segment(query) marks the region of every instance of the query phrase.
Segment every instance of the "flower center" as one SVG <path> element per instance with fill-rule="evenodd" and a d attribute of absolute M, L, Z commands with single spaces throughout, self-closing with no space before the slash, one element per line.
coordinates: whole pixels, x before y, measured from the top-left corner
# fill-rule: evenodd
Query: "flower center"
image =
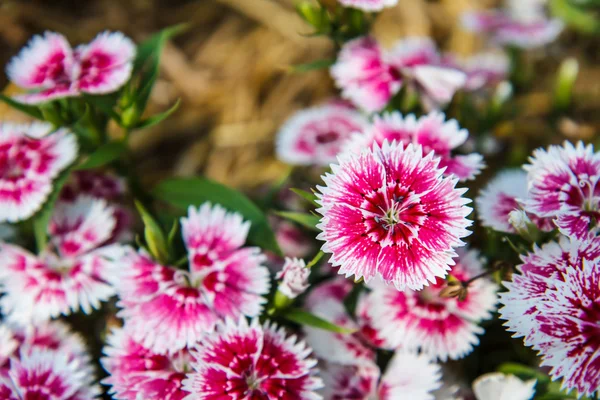
<path fill-rule="evenodd" d="M 599 198 L 595 195 L 596 183 L 597 185 L 597 179 L 592 179 L 594 178 L 586 176 L 581 176 L 579 182 L 579 186 L 581 190 L 583 198 L 583 207 L 584 211 L 593 212 L 598 211 L 599 207 Z M 596 182 L 592 182 L 592 180 L 596 181 Z"/>
<path fill-rule="evenodd" d="M 315 139 L 317 143 L 322 144 L 327 144 L 333 142 L 334 142 L 339 139 L 339 135 L 338 133 L 333 131 L 328 132 L 319 133 Z"/>
<path fill-rule="evenodd" d="M 401 217 L 401 202 L 403 201 L 403 197 L 396 201 L 393 202 L 390 208 L 389 208 L 383 212 L 383 216 L 375 217 L 375 221 L 380 224 L 380 226 L 389 231 L 389 230 L 393 231 L 396 225 L 402 222 Z"/>

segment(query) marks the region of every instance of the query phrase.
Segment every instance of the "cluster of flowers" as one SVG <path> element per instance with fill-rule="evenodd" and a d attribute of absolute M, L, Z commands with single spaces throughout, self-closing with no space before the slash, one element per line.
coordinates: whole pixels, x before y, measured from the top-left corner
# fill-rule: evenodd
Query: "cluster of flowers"
<path fill-rule="evenodd" d="M 101 382 L 115 399 L 304 399 L 457 400 L 463 395 L 444 371 L 444 362 L 461 359 L 473 351 L 484 331 L 480 323 L 493 317 L 498 301 L 504 306 L 499 311 L 509 330 L 540 353 L 553 378 L 561 378 L 565 389 L 592 395 L 600 386 L 598 347 L 600 343 L 600 243 L 597 222 L 600 217 L 600 153 L 581 143 L 537 149 L 523 170 L 503 171 L 480 193 L 475 202 L 481 224 L 497 231 L 520 235 L 535 244 L 545 233 L 554 237 L 525 256 L 503 293 L 486 272 L 484 258 L 463 241 L 470 233 L 470 201 L 458 185 L 476 178 L 485 166 L 482 154 L 466 151 L 470 133 L 438 110 L 450 102 L 457 91 L 484 91 L 506 78 L 509 63 L 501 52 L 482 53 L 467 61 L 439 53 L 432 40 L 408 38 L 386 51 L 372 37 L 360 37 L 345 43 L 330 73 L 345 98 L 297 113 L 279 131 L 277 149 L 280 159 L 291 164 L 329 167 L 316 191 L 319 239 L 328 259 L 314 281 L 304 259 L 313 248 L 298 243 L 295 229 L 279 222 L 277 236 L 288 257 L 273 277 L 268 267 L 269 255 L 261 248 L 245 245 L 252 225 L 241 214 L 211 203 L 190 207 L 179 222 L 183 256 L 180 260 L 161 260 L 153 251 L 131 246 L 133 223 L 125 181 L 107 171 L 76 171 L 63 178 L 65 171 L 80 160 L 76 134 L 41 123 L 0 125 L 0 222 L 19 223 L 44 210 L 44 205 L 55 191 L 58 199 L 49 213 L 48 243 L 35 254 L 8 229 L 0 231 L 0 305 L 3 318 L 0 327 L 0 397 L 12 400 L 43 398 L 81 400 L 97 398 L 102 390 L 96 380 L 94 360 L 80 336 L 59 319 L 80 311 L 90 314 L 115 297 L 119 322 L 107 332 L 100 362 L 107 375 Z M 117 91 L 130 79 L 136 48 L 120 33 L 103 33 L 87 45 L 73 49 L 61 35 L 48 33 L 35 39 L 8 65 L 9 78 L 28 92 L 17 99 L 31 104 Z M 519 35 L 529 36 L 528 47 L 551 41 L 562 28 L 537 9 L 530 20 L 521 20 L 508 10 L 467 17 L 470 27 L 491 33 L 499 44 L 521 43 Z M 492 372 L 475 380 L 471 391 L 477 400 L 529 400 L 535 394 L 536 382 Z M 307 323 L 294 333 L 272 321 L 298 299 L 307 314 L 334 327 Z M 420 116 L 392 111 L 372 115 L 392 106 L 397 95 L 416 95 L 426 113 Z M 372 11 L 396 4 L 394 0 L 340 0 L 341 4 Z"/>

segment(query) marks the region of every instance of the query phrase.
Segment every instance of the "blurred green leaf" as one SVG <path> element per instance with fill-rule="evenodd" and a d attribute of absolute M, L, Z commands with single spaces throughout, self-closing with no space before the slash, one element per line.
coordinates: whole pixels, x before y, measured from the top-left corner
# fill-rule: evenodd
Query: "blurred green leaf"
<path fill-rule="evenodd" d="M 281 314 L 283 318 L 301 325 L 313 327 L 337 333 L 348 334 L 354 333 L 356 330 L 339 326 L 308 312 L 298 309 L 288 309 Z"/>
<path fill-rule="evenodd" d="M 536 385 L 547 385 L 550 381 L 550 377 L 544 373 L 532 367 L 516 363 L 509 362 L 501 364 L 498 368 L 498 371 L 506 374 L 510 374 L 514 375 L 523 380 L 536 379 L 538 383 Z"/>
<path fill-rule="evenodd" d="M 153 195 L 163 201 L 184 210 L 191 206 L 199 206 L 207 201 L 215 204 L 219 204 L 230 211 L 238 212 L 247 220 L 251 221 L 251 226 L 248 239 L 253 244 L 281 255 L 277 241 L 264 213 L 249 199 L 241 193 L 233 189 L 208 179 L 198 177 L 196 178 L 175 178 L 164 180 L 154 188 Z"/>
<path fill-rule="evenodd" d="M 15 100 L 10 97 L 0 94 L 0 101 L 2 101 L 8 105 L 18 110 L 39 120 L 44 120 L 43 115 L 39 107 L 21 103 Z"/>
<path fill-rule="evenodd" d="M 275 214 L 283 218 L 296 222 L 305 227 L 314 231 L 321 231 L 315 226 L 320 222 L 320 218 L 314 215 L 305 213 L 295 212 L 280 211 L 276 211 Z"/>
<path fill-rule="evenodd" d="M 101 167 L 110 163 L 118 159 L 126 150 L 126 145 L 122 142 L 110 142 L 100 147 L 93 153 L 88 156 L 83 163 L 74 168 L 77 170 L 83 170 Z"/>
<path fill-rule="evenodd" d="M 114 120 L 120 125 L 122 124 L 121 118 L 115 110 L 115 107 L 117 103 L 117 98 L 114 94 L 104 95 L 93 95 L 83 94 L 83 98 L 90 104 L 94 106 L 105 114 L 109 117 Z"/>
<path fill-rule="evenodd" d="M 172 107 L 165 111 L 161 113 L 152 116 L 146 119 L 139 122 L 133 129 L 138 129 L 147 128 L 157 124 L 161 122 L 167 118 L 173 113 L 177 110 L 180 104 L 180 99 L 178 99 Z"/>
<path fill-rule="evenodd" d="M 292 65 L 290 68 L 291 72 L 296 73 L 301 73 L 308 72 L 316 70 L 320 70 L 328 68 L 334 64 L 336 60 L 325 59 L 320 60 L 316 60 L 316 61 L 303 64 Z"/>
<path fill-rule="evenodd" d="M 151 91 L 158 76 L 160 57 L 166 41 L 187 29 L 187 24 L 182 24 L 166 28 L 155 34 L 145 41 L 139 44 L 136 57 L 134 63 L 132 76 L 140 78 L 137 84 L 138 91 L 135 95 L 135 106 L 138 112 L 142 113 L 146 106 Z"/>
<path fill-rule="evenodd" d="M 301 189 L 295 188 L 291 188 L 290 190 L 294 193 L 298 195 L 306 200 L 316 207 L 320 207 L 320 205 L 315 201 L 319 198 L 313 193 L 308 192 Z"/>
<path fill-rule="evenodd" d="M 155 259 L 164 264 L 169 261 L 169 252 L 166 238 L 161 227 L 158 223 L 139 201 L 135 200 L 135 204 L 144 224 L 144 233 L 146 244 L 151 253 Z"/>
<path fill-rule="evenodd" d="M 67 169 L 60 174 L 58 178 L 53 181 L 53 190 L 52 192 L 42 207 L 33 217 L 33 230 L 38 252 L 44 251 L 47 245 L 48 239 L 48 226 L 53 212 L 54 206 L 59 196 L 60 192 L 70 176 L 71 169 Z"/>
<path fill-rule="evenodd" d="M 549 7 L 552 14 L 556 17 L 561 19 L 572 28 L 587 34 L 596 34 L 600 33 L 600 19 L 597 18 L 594 13 L 590 12 L 587 10 L 581 9 L 572 4 L 567 0 L 550 0 Z"/>

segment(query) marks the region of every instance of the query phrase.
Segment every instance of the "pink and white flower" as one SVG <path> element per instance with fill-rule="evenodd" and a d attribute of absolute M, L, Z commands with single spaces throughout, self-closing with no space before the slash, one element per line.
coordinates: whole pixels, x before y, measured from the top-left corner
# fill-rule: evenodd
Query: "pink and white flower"
<path fill-rule="evenodd" d="M 100 247 L 109 237 L 115 224 L 110 208 L 102 201 L 82 197 L 74 204 L 57 203 L 49 225 L 49 233 L 51 237 L 51 246 L 39 255 L 35 255 L 18 246 L 0 243 L 0 257 L 4 261 L 0 267 L 0 279 L 1 289 L 4 295 L 0 301 L 3 311 L 10 319 L 24 324 L 43 321 L 80 310 L 88 314 L 100 307 L 100 302 L 107 300 L 116 293 L 109 280 L 114 260 L 121 256 L 121 249 L 118 245 Z"/>
<path fill-rule="evenodd" d="M 129 79 L 136 50 L 132 41 L 119 32 L 102 32 L 91 42 L 73 49 L 63 35 L 52 32 L 47 32 L 42 35 L 33 37 L 28 44 L 7 66 L 7 73 L 10 80 L 20 87 L 32 92 L 18 97 L 19 101 L 35 104 L 60 98 L 77 96 L 82 93 L 95 94 L 104 94 L 116 91 Z"/>
<path fill-rule="evenodd" d="M 365 365 L 348 365 L 325 363 L 322 371 L 322 375 L 325 386 L 323 393 L 325 400 L 368 400 L 372 399 L 383 400 L 405 399 L 418 400 L 431 400 L 435 398 L 433 392 L 441 387 L 441 370 L 439 365 L 434 363 L 427 356 L 399 350 L 394 355 L 390 361 L 383 376 L 375 364 Z"/>
<path fill-rule="evenodd" d="M 512 211 L 522 209 L 517 199 L 524 199 L 528 196 L 527 185 L 527 175 L 525 171 L 519 170 L 504 170 L 494 177 L 481 191 L 475 200 L 478 214 L 481 223 L 484 227 L 488 227 L 500 232 L 515 233 L 515 228 L 509 223 L 509 215 Z"/>
<path fill-rule="evenodd" d="M 53 133 L 51 125 L 43 123 L 22 124 L 2 123 L 0 127 L 0 222 L 15 222 L 27 219 L 40 209 L 52 191 L 52 182 L 59 174 L 74 161 L 77 156 L 77 143 L 74 135 L 64 129 L 60 129 Z"/>
<path fill-rule="evenodd" d="M 420 291 L 409 290 L 405 292 L 400 292 L 389 286 L 380 285 L 370 294 L 372 298 L 370 314 L 375 328 L 381 336 L 394 347 L 412 350 L 419 350 L 442 361 L 461 358 L 468 354 L 479 341 L 477 335 L 484 332 L 478 324 L 482 320 L 491 318 L 497 299 L 497 286 L 487 278 L 481 278 L 469 283 L 466 297 L 462 302 L 456 298 L 441 297 L 440 292 L 445 286 L 445 281 L 438 278 L 436 283 Z M 483 272 L 483 268 L 477 251 L 471 250 L 461 253 L 458 263 L 453 267 L 452 274 L 456 279 L 465 282 Z"/>
<path fill-rule="evenodd" d="M 290 164 L 299 165 L 313 165 L 326 166 L 335 161 L 336 157 L 342 146 L 354 132 L 363 132 L 368 123 L 358 112 L 347 107 L 331 104 L 324 105 L 300 111 L 287 120 L 278 133 L 276 148 L 277 155 L 280 160 Z"/>
<path fill-rule="evenodd" d="M 269 270 L 263 265 L 265 258 L 257 247 L 242 247 L 246 239 L 250 226 L 239 213 L 229 213 L 220 206 L 206 203 L 197 209 L 190 206 L 188 217 L 181 220 L 183 238 L 188 252 L 189 268 L 184 270 L 158 264 L 142 251 L 136 252 L 131 249 L 120 261 L 124 272 L 118 276 L 119 306 L 123 308 L 118 315 L 124 318 L 134 340 L 157 353 L 172 353 L 193 345 L 203 333 L 212 330 L 218 320 L 226 318 L 238 318 L 243 315 L 251 317 L 259 315 L 270 287 Z"/>
<path fill-rule="evenodd" d="M 97 398 L 101 393 L 99 388 L 93 384 L 94 378 L 90 373 L 88 368 L 82 368 L 81 362 L 76 359 L 72 359 L 66 354 L 54 351 L 43 351 L 38 349 L 26 352 L 21 352 L 19 356 L 10 359 L 10 366 L 0 375 L 0 394 L 2 398 L 11 400 L 34 399 L 85 400 Z"/>
<path fill-rule="evenodd" d="M 387 7 L 392 7 L 397 4 L 398 0 L 339 0 L 340 4 L 346 7 L 350 7 L 363 10 L 369 12 L 381 11 L 383 9 Z"/>
<path fill-rule="evenodd" d="M 190 370 L 191 355 L 187 349 L 171 355 L 158 354 L 144 347 L 137 341 L 133 339 L 127 327 L 120 329 L 114 329 L 107 338 L 107 344 L 103 350 L 105 357 L 101 359 L 101 363 L 110 376 L 104 379 L 101 383 L 112 386 L 109 392 L 115 399 L 130 400 L 144 399 L 149 400 L 181 400 L 190 394 L 183 390 L 183 381 L 186 376 L 186 371 Z"/>
<path fill-rule="evenodd" d="M 559 242 L 551 242 L 540 248 L 534 248 L 534 252 L 523 257 L 523 264 L 519 266 L 520 275 L 514 274 L 512 282 L 505 282 L 508 292 L 500 294 L 500 300 L 504 307 L 500 309 L 501 318 L 507 320 L 505 324 L 510 332 L 515 332 L 514 337 L 524 337 L 525 344 L 539 351 L 542 356 L 542 365 L 552 367 L 551 375 L 554 379 L 563 378 L 563 388 L 576 389 L 582 394 L 589 394 L 597 390 L 600 385 L 600 374 L 597 350 L 599 344 L 600 332 L 596 323 L 600 294 L 599 290 L 600 238 L 590 236 L 582 241 L 572 240 L 562 237 Z"/>
<path fill-rule="evenodd" d="M 440 157 L 439 166 L 445 168 L 444 174 L 448 176 L 453 175 L 464 181 L 474 179 L 484 167 L 483 157 L 477 153 L 462 155 L 453 154 L 453 152 L 467 141 L 469 134 L 467 130 L 460 127 L 455 119 L 446 120 L 445 115 L 439 112 L 432 112 L 417 119 L 414 114 L 403 116 L 398 112 L 393 112 L 374 117 L 372 124 L 365 134 L 359 135 L 354 135 L 344 148 L 345 151 L 352 151 L 359 153 L 366 147 L 370 147 L 376 142 L 380 147 L 386 140 L 390 142 L 397 141 L 406 145 L 410 143 L 422 146 L 424 153 L 434 152 L 435 156 Z"/>
<path fill-rule="evenodd" d="M 193 359 L 192 364 L 193 370 L 183 382 L 184 388 L 191 393 L 187 399 L 212 399 L 222 396 L 238 399 L 246 398 L 259 399 L 302 399 L 309 400 L 322 398 L 315 392 L 323 386 L 321 379 L 316 376 L 316 360 L 308 358 L 311 349 L 302 342 L 298 342 L 295 336 L 287 336 L 285 330 L 267 322 L 261 326 L 255 318 L 250 324 L 242 318 L 236 323 L 229 319 L 216 325 L 216 331 L 207 335 L 200 341 L 192 352 Z"/>
<path fill-rule="evenodd" d="M 523 381 L 513 375 L 507 375 L 500 373 L 488 373 L 477 378 L 473 383 L 473 390 L 477 400 L 531 400 L 535 393 L 536 380 Z"/>
<path fill-rule="evenodd" d="M 546 45 L 555 40 L 561 32 L 564 26 L 561 20 L 547 18 L 542 2 L 537 1 L 530 1 L 514 0 L 509 2 L 505 8 L 486 11 L 471 11 L 464 14 L 462 19 L 463 25 L 466 29 L 478 33 L 485 33 L 490 35 L 496 43 L 506 45 L 528 49 Z"/>
<path fill-rule="evenodd" d="M 276 279 L 280 281 L 277 289 L 288 298 L 292 299 L 305 292 L 309 286 L 308 279 L 310 275 L 310 269 L 306 267 L 304 260 L 293 258 L 295 259 L 287 258 L 281 271 L 276 274 Z"/>
<path fill-rule="evenodd" d="M 417 290 L 440 277 L 444 277 L 454 263 L 455 247 L 464 245 L 461 239 L 469 234 L 467 228 L 471 223 L 466 217 L 472 210 L 465 205 L 471 201 L 461 196 L 467 190 L 454 188 L 458 179 L 442 177 L 443 170 L 438 167 L 439 161 L 432 152 L 424 156 L 420 146 L 385 143 L 382 148 L 375 146 L 358 154 L 349 152 L 339 157 L 340 165 L 332 165 L 332 172 L 323 177 L 326 186 L 319 188 L 318 201 L 321 206 L 317 211 L 323 216 L 318 226 L 321 231 L 317 238 L 325 242 L 321 250 L 331 254 L 330 263 L 334 266 L 340 266 L 338 273 L 359 278 L 364 277 L 367 282 L 376 276 L 381 276 L 383 280 L 394 284 L 398 290 L 412 289 Z"/>
<path fill-rule="evenodd" d="M 374 38 L 368 37 L 361 37 L 346 43 L 340 52 L 336 63 L 330 70 L 337 86 L 342 89 L 342 96 L 351 101 L 360 108 L 370 113 L 382 110 L 403 85 L 408 84 L 421 95 L 421 102 L 429 109 L 441 107 L 451 100 L 455 92 L 463 86 L 466 80 L 466 75 L 457 69 L 444 66 L 435 44 L 427 38 L 410 37 L 400 41 L 389 51 L 383 50 Z"/>
<path fill-rule="evenodd" d="M 527 177 L 529 190 L 529 197 L 524 203 L 525 211 L 540 217 L 553 218 L 561 233 L 579 239 L 584 239 L 600 217 L 600 152 L 595 152 L 592 145 L 584 146 L 581 141 L 575 146 L 566 141 L 562 146 L 550 146 L 547 150 L 541 149 L 536 150 L 530 160 L 530 164 L 523 167 L 529 172 Z"/>

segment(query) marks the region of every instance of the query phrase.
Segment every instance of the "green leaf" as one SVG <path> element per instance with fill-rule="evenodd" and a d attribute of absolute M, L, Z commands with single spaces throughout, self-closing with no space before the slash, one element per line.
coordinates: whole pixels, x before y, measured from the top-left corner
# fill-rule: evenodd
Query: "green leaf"
<path fill-rule="evenodd" d="M 298 195 L 306 200 L 316 207 L 320 207 L 320 205 L 316 202 L 318 198 L 317 197 L 314 193 L 312 193 L 296 188 L 291 188 L 290 190 L 294 193 Z"/>
<path fill-rule="evenodd" d="M 10 97 L 0 94 L 0 101 L 2 101 L 8 105 L 22 112 L 35 118 L 40 120 L 44 120 L 43 115 L 41 111 L 38 106 L 33 106 L 16 101 Z"/>
<path fill-rule="evenodd" d="M 144 120 L 139 122 L 133 129 L 138 129 L 147 128 L 157 124 L 161 122 L 167 118 L 173 113 L 177 110 L 180 104 L 180 99 L 178 99 L 172 107 L 165 111 L 161 113 L 152 116 Z"/>
<path fill-rule="evenodd" d="M 566 24 L 582 33 L 589 34 L 595 34 L 600 33 L 600 20 L 595 15 L 595 14 L 583 9 L 577 7 L 566 0 L 551 0 L 549 3 L 550 10 L 553 15 L 563 20 Z"/>
<path fill-rule="evenodd" d="M 141 202 L 136 200 L 135 204 L 144 224 L 144 234 L 146 243 L 150 252 L 154 257 L 155 259 L 164 264 L 168 262 L 169 254 L 167 243 L 167 241 L 161 227 L 152 216 L 144 207 Z"/>
<path fill-rule="evenodd" d="M 83 170 L 101 167 L 110 163 L 116 160 L 126 151 L 126 145 L 122 142 L 110 142 L 98 148 L 94 153 L 90 154 L 84 162 L 79 165 L 74 169 L 78 170 Z"/>
<path fill-rule="evenodd" d="M 348 334 L 354 333 L 356 329 L 350 329 L 339 326 L 308 312 L 298 309 L 289 309 L 281 314 L 283 318 L 301 325 L 303 325 L 321 329 L 337 333 Z"/>
<path fill-rule="evenodd" d="M 273 232 L 264 214 L 254 203 L 241 193 L 233 189 L 213 181 L 203 178 L 198 177 L 194 178 L 174 178 L 163 181 L 154 188 L 153 194 L 156 198 L 184 210 L 191 206 L 198 206 L 206 202 L 218 204 L 231 211 L 238 212 L 247 220 L 251 221 L 251 226 L 249 234 L 249 241 L 258 246 L 276 253 L 281 254 Z"/>
<path fill-rule="evenodd" d="M 283 218 L 296 222 L 305 227 L 314 231 L 321 231 L 315 226 L 319 223 L 320 219 L 319 217 L 311 214 L 296 212 L 278 211 L 274 213 Z"/>
<path fill-rule="evenodd" d="M 44 251 L 48 241 L 48 225 L 52 216 L 54 206 L 59 196 L 60 192 L 70 176 L 71 169 L 67 169 L 60 174 L 58 178 L 53 181 L 53 190 L 43 206 L 33 217 L 33 227 L 34 235 L 38 252 Z"/>
<path fill-rule="evenodd" d="M 328 68 L 334 64 L 335 60 L 327 59 L 323 59 L 321 60 L 317 60 L 313 62 L 303 64 L 299 64 L 290 66 L 290 71 L 294 73 L 301 73 L 324 69 Z"/>
<path fill-rule="evenodd" d="M 136 95 L 136 106 L 139 112 L 143 112 L 145 108 L 152 88 L 158 76 L 160 56 L 164 46 L 167 40 L 182 32 L 187 28 L 187 24 L 182 24 L 166 28 L 155 34 L 138 46 L 136 58 L 134 61 L 133 76 L 139 76 L 139 81 L 137 86 L 140 90 Z"/>
<path fill-rule="evenodd" d="M 528 366 L 516 363 L 510 362 L 501 364 L 498 368 L 498 371 L 506 374 L 510 374 L 514 375 L 523 380 L 536 379 L 539 385 L 547 385 L 550 381 L 549 376 L 538 370 Z"/>
<path fill-rule="evenodd" d="M 122 124 L 121 118 L 118 114 L 114 109 L 117 103 L 117 98 L 114 94 L 106 95 L 93 95 L 83 94 L 83 98 L 90 104 L 94 106 L 105 114 L 109 117 L 114 120 L 120 125 Z"/>

